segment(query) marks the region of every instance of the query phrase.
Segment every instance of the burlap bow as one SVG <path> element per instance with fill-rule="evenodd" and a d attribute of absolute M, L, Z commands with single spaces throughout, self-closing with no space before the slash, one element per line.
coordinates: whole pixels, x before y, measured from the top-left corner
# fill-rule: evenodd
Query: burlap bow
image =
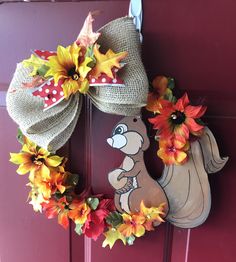
<path fill-rule="evenodd" d="M 110 22 L 100 29 L 101 35 L 98 40 L 98 42 L 104 50 L 112 49 L 116 52 L 127 51 L 129 56 L 123 61 L 127 64 L 118 73 L 119 77 L 123 79 L 126 87 L 110 86 L 102 86 L 90 87 L 88 94 L 93 104 L 103 112 L 127 116 L 140 114 L 140 109 L 146 104 L 148 89 L 148 80 L 142 62 L 140 54 L 140 45 L 139 36 L 133 23 L 133 19 L 128 17 L 123 17 Z M 18 64 L 7 94 L 7 109 L 13 120 L 17 123 L 24 134 L 30 139 L 40 146 L 47 149 L 52 152 L 57 150 L 65 144 L 72 134 L 80 114 L 82 103 L 82 95 L 78 93 L 63 101 L 54 107 L 45 112 L 42 110 L 43 106 L 43 101 L 41 98 L 32 96 L 27 90 L 22 88 L 22 83 L 33 81 L 30 75 L 30 69 L 24 67 L 21 63 Z"/>

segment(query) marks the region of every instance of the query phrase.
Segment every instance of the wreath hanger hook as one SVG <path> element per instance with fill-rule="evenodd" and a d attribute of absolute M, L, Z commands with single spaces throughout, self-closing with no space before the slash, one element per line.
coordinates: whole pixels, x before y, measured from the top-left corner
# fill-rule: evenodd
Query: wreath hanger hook
<path fill-rule="evenodd" d="M 139 33 L 140 37 L 140 41 L 142 44 L 143 39 L 142 32 L 141 34 L 142 25 L 143 13 L 142 4 L 142 0 L 130 0 L 129 11 L 129 17 L 132 17 L 137 30 Z"/>

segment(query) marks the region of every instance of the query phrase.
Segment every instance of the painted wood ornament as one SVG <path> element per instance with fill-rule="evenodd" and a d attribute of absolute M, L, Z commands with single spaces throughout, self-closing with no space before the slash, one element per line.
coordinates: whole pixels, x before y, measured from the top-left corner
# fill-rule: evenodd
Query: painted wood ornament
<path fill-rule="evenodd" d="M 211 196 L 209 183 L 207 173 L 215 173 L 221 170 L 227 161 L 228 157 L 220 158 L 218 147 L 215 139 L 211 131 L 206 127 L 202 136 L 199 140 L 192 142 L 189 152 L 189 159 L 184 165 L 165 165 L 163 172 L 162 177 L 157 181 L 150 177 L 145 166 L 143 155 L 144 151 L 148 149 L 149 145 L 149 139 L 147 135 L 146 128 L 140 117 L 125 117 L 115 126 L 111 137 L 107 139 L 108 144 L 114 148 L 118 149 L 126 155 L 122 163 L 119 167 L 108 174 L 108 178 L 110 183 L 115 190 L 115 204 L 117 209 L 121 212 L 133 213 L 139 211 L 141 201 L 144 201 L 145 205 L 151 207 L 158 207 L 160 204 L 165 203 L 165 212 L 167 215 L 165 219 L 176 226 L 184 228 L 192 228 L 200 225 L 205 221 L 209 214 L 211 206 Z"/>
<path fill-rule="evenodd" d="M 134 213 L 139 211 L 141 201 L 144 201 L 145 206 L 149 206 L 158 207 L 160 204 L 165 203 L 165 214 L 168 210 L 168 202 L 165 193 L 159 184 L 155 180 L 151 178 L 145 166 L 143 155 L 145 150 L 147 150 L 150 144 L 149 139 L 147 135 L 146 128 L 140 117 L 126 117 L 120 121 L 113 130 L 112 137 L 108 138 L 107 141 L 111 147 L 118 149 L 126 155 L 120 167 L 109 173 L 108 178 L 110 183 L 115 189 L 115 204 L 117 209 L 121 212 Z"/>

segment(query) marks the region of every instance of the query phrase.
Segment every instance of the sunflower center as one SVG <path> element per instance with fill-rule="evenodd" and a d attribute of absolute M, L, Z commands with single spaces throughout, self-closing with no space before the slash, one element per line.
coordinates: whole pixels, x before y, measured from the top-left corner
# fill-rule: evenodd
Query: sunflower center
<path fill-rule="evenodd" d="M 77 71 L 76 73 L 76 68 L 74 67 L 72 68 L 68 71 L 68 76 L 70 76 L 73 80 L 78 81 L 80 77 L 80 75 Z"/>
<path fill-rule="evenodd" d="M 175 112 L 171 114 L 170 118 L 171 122 L 175 125 L 177 125 L 181 124 L 185 121 L 186 117 L 184 113 L 179 111 L 175 111 Z"/>
<path fill-rule="evenodd" d="M 42 158 L 38 158 L 36 155 L 32 155 L 31 160 L 35 165 L 39 165 L 39 166 L 43 164 L 44 163 L 44 159 Z"/>

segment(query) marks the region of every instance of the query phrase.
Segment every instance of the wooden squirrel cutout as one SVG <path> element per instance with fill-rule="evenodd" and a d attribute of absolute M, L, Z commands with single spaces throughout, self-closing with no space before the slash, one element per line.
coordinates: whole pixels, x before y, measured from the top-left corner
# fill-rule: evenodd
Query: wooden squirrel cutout
<path fill-rule="evenodd" d="M 165 192 L 158 183 L 148 174 L 143 158 L 144 151 L 148 149 L 150 144 L 149 139 L 147 135 L 146 128 L 140 117 L 126 117 L 117 124 L 112 133 L 112 137 L 107 139 L 108 144 L 114 148 L 118 149 L 126 154 L 126 155 L 120 167 L 109 173 L 108 178 L 110 183 L 115 190 L 115 204 L 117 209 L 121 212 L 133 213 L 139 211 L 141 201 L 144 201 L 145 206 L 154 207 L 158 207 L 160 204 L 165 203 L 165 213 L 167 213 L 169 208 L 168 205 L 168 201 Z"/>
<path fill-rule="evenodd" d="M 175 165 L 165 166 L 162 176 L 157 182 L 147 172 L 143 157 L 144 151 L 148 149 L 150 143 L 147 135 L 146 128 L 140 117 L 125 117 L 117 124 L 112 133 L 112 137 L 107 139 L 108 144 L 114 148 L 118 149 L 126 155 L 120 167 L 114 170 L 107 175 L 110 183 L 115 190 L 115 204 L 118 211 L 123 212 L 131 213 L 139 211 L 141 200 L 148 207 L 156 207 L 165 202 L 165 212 L 167 215 L 165 219 L 176 226 L 184 228 L 192 228 L 202 224 L 208 216 L 211 208 L 211 195 L 209 182 L 207 173 L 215 173 L 221 170 L 227 161 L 228 157 L 220 158 L 218 147 L 215 139 L 211 131 L 206 127 L 204 133 L 200 139 L 191 143 L 191 148 L 189 152 L 189 161 L 183 165 Z"/>

